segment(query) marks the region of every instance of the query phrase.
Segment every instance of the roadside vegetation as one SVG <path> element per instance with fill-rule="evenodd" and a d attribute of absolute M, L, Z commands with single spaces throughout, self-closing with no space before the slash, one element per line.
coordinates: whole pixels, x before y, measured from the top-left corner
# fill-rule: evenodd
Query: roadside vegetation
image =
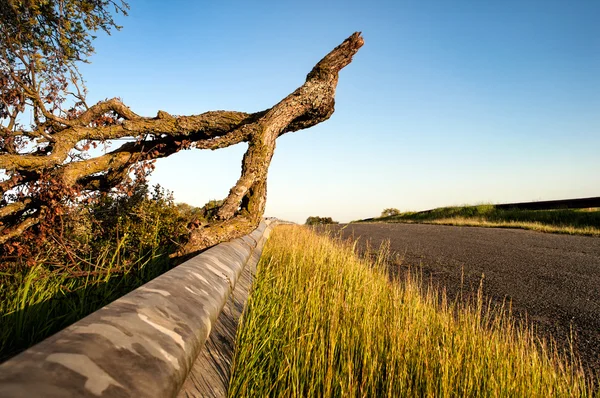
<path fill-rule="evenodd" d="M 592 380 L 586 376 L 576 359 L 562 357 L 548 344 L 537 339 L 531 330 L 515 326 L 506 310 L 491 308 L 480 296 L 468 302 L 448 302 L 440 292 L 424 287 L 418 279 L 409 275 L 400 280 L 392 280 L 386 269 L 386 249 L 382 249 L 373 262 L 357 256 L 355 243 L 335 241 L 310 229 L 296 226 L 279 226 L 273 232 L 265 248 L 237 337 L 229 397 L 253 396 L 318 397 L 386 396 L 390 397 L 411 396 L 447 397 L 454 396 L 525 396 L 530 397 L 571 396 L 592 396 Z"/>
<path fill-rule="evenodd" d="M 334 220 L 330 217 L 309 216 L 311 217 L 308 217 L 305 224 L 308 225 L 323 225 L 334 224 L 338 224 L 338 222 Z"/>
<path fill-rule="evenodd" d="M 168 270 L 172 266 L 169 257 L 188 236 L 187 224 L 192 220 L 201 220 L 210 213 L 217 202 L 210 202 L 204 210 L 184 204 L 175 204 L 171 194 L 158 186 L 151 189 L 143 183 L 138 185 L 128 194 L 108 195 L 89 203 L 82 202 L 65 206 L 51 229 L 44 230 L 42 235 L 26 234 L 17 241 L 3 245 L 0 250 L 0 362 L 36 343 Z"/>
<path fill-rule="evenodd" d="M 401 212 L 396 209 L 385 209 L 380 217 L 363 220 L 358 222 L 383 222 L 416 223 L 468 226 L 519 228 L 546 232 L 595 236 L 600 236 L 600 208 L 586 209 L 527 210 L 511 209 L 500 209 L 493 205 L 478 205 L 476 206 L 444 207 L 422 212 Z"/>

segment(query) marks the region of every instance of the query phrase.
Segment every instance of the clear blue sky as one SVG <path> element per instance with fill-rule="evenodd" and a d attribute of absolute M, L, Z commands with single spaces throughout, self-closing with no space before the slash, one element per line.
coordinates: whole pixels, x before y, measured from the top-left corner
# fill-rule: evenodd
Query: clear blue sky
<path fill-rule="evenodd" d="M 130 17 L 118 19 L 124 28 L 111 36 L 101 35 L 96 42 L 97 54 L 82 69 L 88 85 L 90 102 L 119 96 L 137 113 L 152 117 L 160 110 L 180 115 L 222 109 L 252 112 L 268 108 L 302 84 L 312 65 L 353 32 L 362 30 L 365 44 L 348 67 L 341 72 L 336 99 L 336 111 L 331 119 L 313 128 L 281 136 L 269 171 L 267 215 L 302 222 L 309 216 L 330 216 L 342 222 L 377 215 L 387 206 L 411 211 L 467 203 L 543 200 L 600 195 L 600 1 L 499 1 L 258 1 L 131 1 Z M 245 145 L 214 151 L 186 151 L 158 162 L 152 181 L 173 191 L 177 200 L 200 206 L 210 199 L 222 199 L 238 178 Z"/>

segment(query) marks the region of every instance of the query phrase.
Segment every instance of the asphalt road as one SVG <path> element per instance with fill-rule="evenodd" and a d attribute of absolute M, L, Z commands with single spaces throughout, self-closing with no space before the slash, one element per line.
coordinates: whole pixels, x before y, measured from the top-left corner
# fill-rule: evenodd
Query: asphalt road
<path fill-rule="evenodd" d="M 514 312 L 519 319 L 533 322 L 538 333 L 544 336 L 552 336 L 563 349 L 567 348 L 572 329 L 575 334 L 575 351 L 579 353 L 584 365 L 600 375 L 600 238 L 551 234 L 512 229 L 443 226 L 415 224 L 350 224 L 336 227 L 346 237 L 360 238 L 363 243 L 368 240 L 377 248 L 384 240 L 389 240 L 391 249 L 402 261 L 390 264 L 400 272 L 408 268 L 422 267 L 423 275 L 433 283 L 446 289 L 451 298 L 462 290 L 476 292 L 483 276 L 483 294 L 497 304 L 504 299 L 511 299 Z"/>

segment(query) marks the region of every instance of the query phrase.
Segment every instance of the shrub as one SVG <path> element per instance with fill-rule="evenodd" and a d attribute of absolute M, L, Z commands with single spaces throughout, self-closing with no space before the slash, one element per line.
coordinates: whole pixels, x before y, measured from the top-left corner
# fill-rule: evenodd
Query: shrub
<path fill-rule="evenodd" d="M 312 217 L 308 217 L 306 221 L 306 225 L 319 225 L 334 224 L 338 224 L 338 222 L 337 221 L 333 221 L 331 217 L 326 217 L 310 216 Z"/>
<path fill-rule="evenodd" d="M 399 215 L 401 214 L 400 210 L 396 208 L 387 208 L 383 210 L 381 214 L 381 217 L 389 217 Z"/>
<path fill-rule="evenodd" d="M 39 341 L 168 270 L 171 266 L 169 256 L 188 236 L 187 225 L 194 214 L 201 213 L 200 209 L 175 204 L 171 193 L 158 186 L 150 189 L 146 183 L 139 183 L 129 194 L 113 194 L 97 198 L 91 203 L 71 203 L 44 231 L 44 240 L 33 234 L 25 234 L 17 240 L 18 245 L 0 247 L 0 361 Z"/>
<path fill-rule="evenodd" d="M 201 213 L 204 220 L 211 220 L 215 218 L 221 206 L 223 205 L 224 201 L 222 200 L 216 200 L 212 199 L 204 205 L 201 209 Z"/>

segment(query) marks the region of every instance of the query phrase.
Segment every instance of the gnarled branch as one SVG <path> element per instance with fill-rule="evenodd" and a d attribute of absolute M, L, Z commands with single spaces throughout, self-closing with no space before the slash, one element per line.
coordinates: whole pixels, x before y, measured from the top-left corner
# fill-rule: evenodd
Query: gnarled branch
<path fill-rule="evenodd" d="M 248 149 L 243 159 L 241 176 L 224 201 L 212 223 L 192 231 L 189 241 L 176 255 L 185 255 L 223 241 L 244 235 L 257 226 L 264 212 L 266 200 L 266 187 L 268 168 L 275 149 L 277 136 L 310 127 L 328 119 L 334 112 L 334 98 L 340 70 L 351 62 L 353 56 L 364 43 L 360 33 L 354 33 L 319 62 L 307 76 L 305 83 L 270 109 L 252 114 L 232 111 L 213 111 L 191 116 L 173 116 L 161 111 L 153 119 L 138 116 L 117 98 L 98 103 L 68 120 L 46 117 L 52 125 L 50 131 L 46 131 L 46 125 L 42 126 L 45 134 L 37 134 L 50 147 L 34 153 L 6 152 L 0 154 L 0 168 L 22 176 L 44 176 L 56 184 L 56 189 L 109 191 L 119 185 L 127 178 L 131 167 L 142 162 L 162 158 L 187 148 L 217 149 L 243 142 L 248 142 Z M 83 143 L 107 141 L 131 137 L 131 141 L 104 155 L 76 161 L 67 160 Z M 32 216 L 25 216 L 6 229 L 12 238 L 39 221 L 38 212 L 31 212 Z M 12 214 L 25 205 L 15 202 L 8 203 L 0 211 L 0 221 L 4 221 L 2 215 Z M 4 184 L 12 190 L 21 184 L 36 184 L 31 178 L 15 178 Z M 42 197 L 32 197 L 39 206 L 48 206 Z M 44 193 L 52 190 L 53 184 L 46 184 Z M 28 189 L 32 196 L 39 191 Z"/>

